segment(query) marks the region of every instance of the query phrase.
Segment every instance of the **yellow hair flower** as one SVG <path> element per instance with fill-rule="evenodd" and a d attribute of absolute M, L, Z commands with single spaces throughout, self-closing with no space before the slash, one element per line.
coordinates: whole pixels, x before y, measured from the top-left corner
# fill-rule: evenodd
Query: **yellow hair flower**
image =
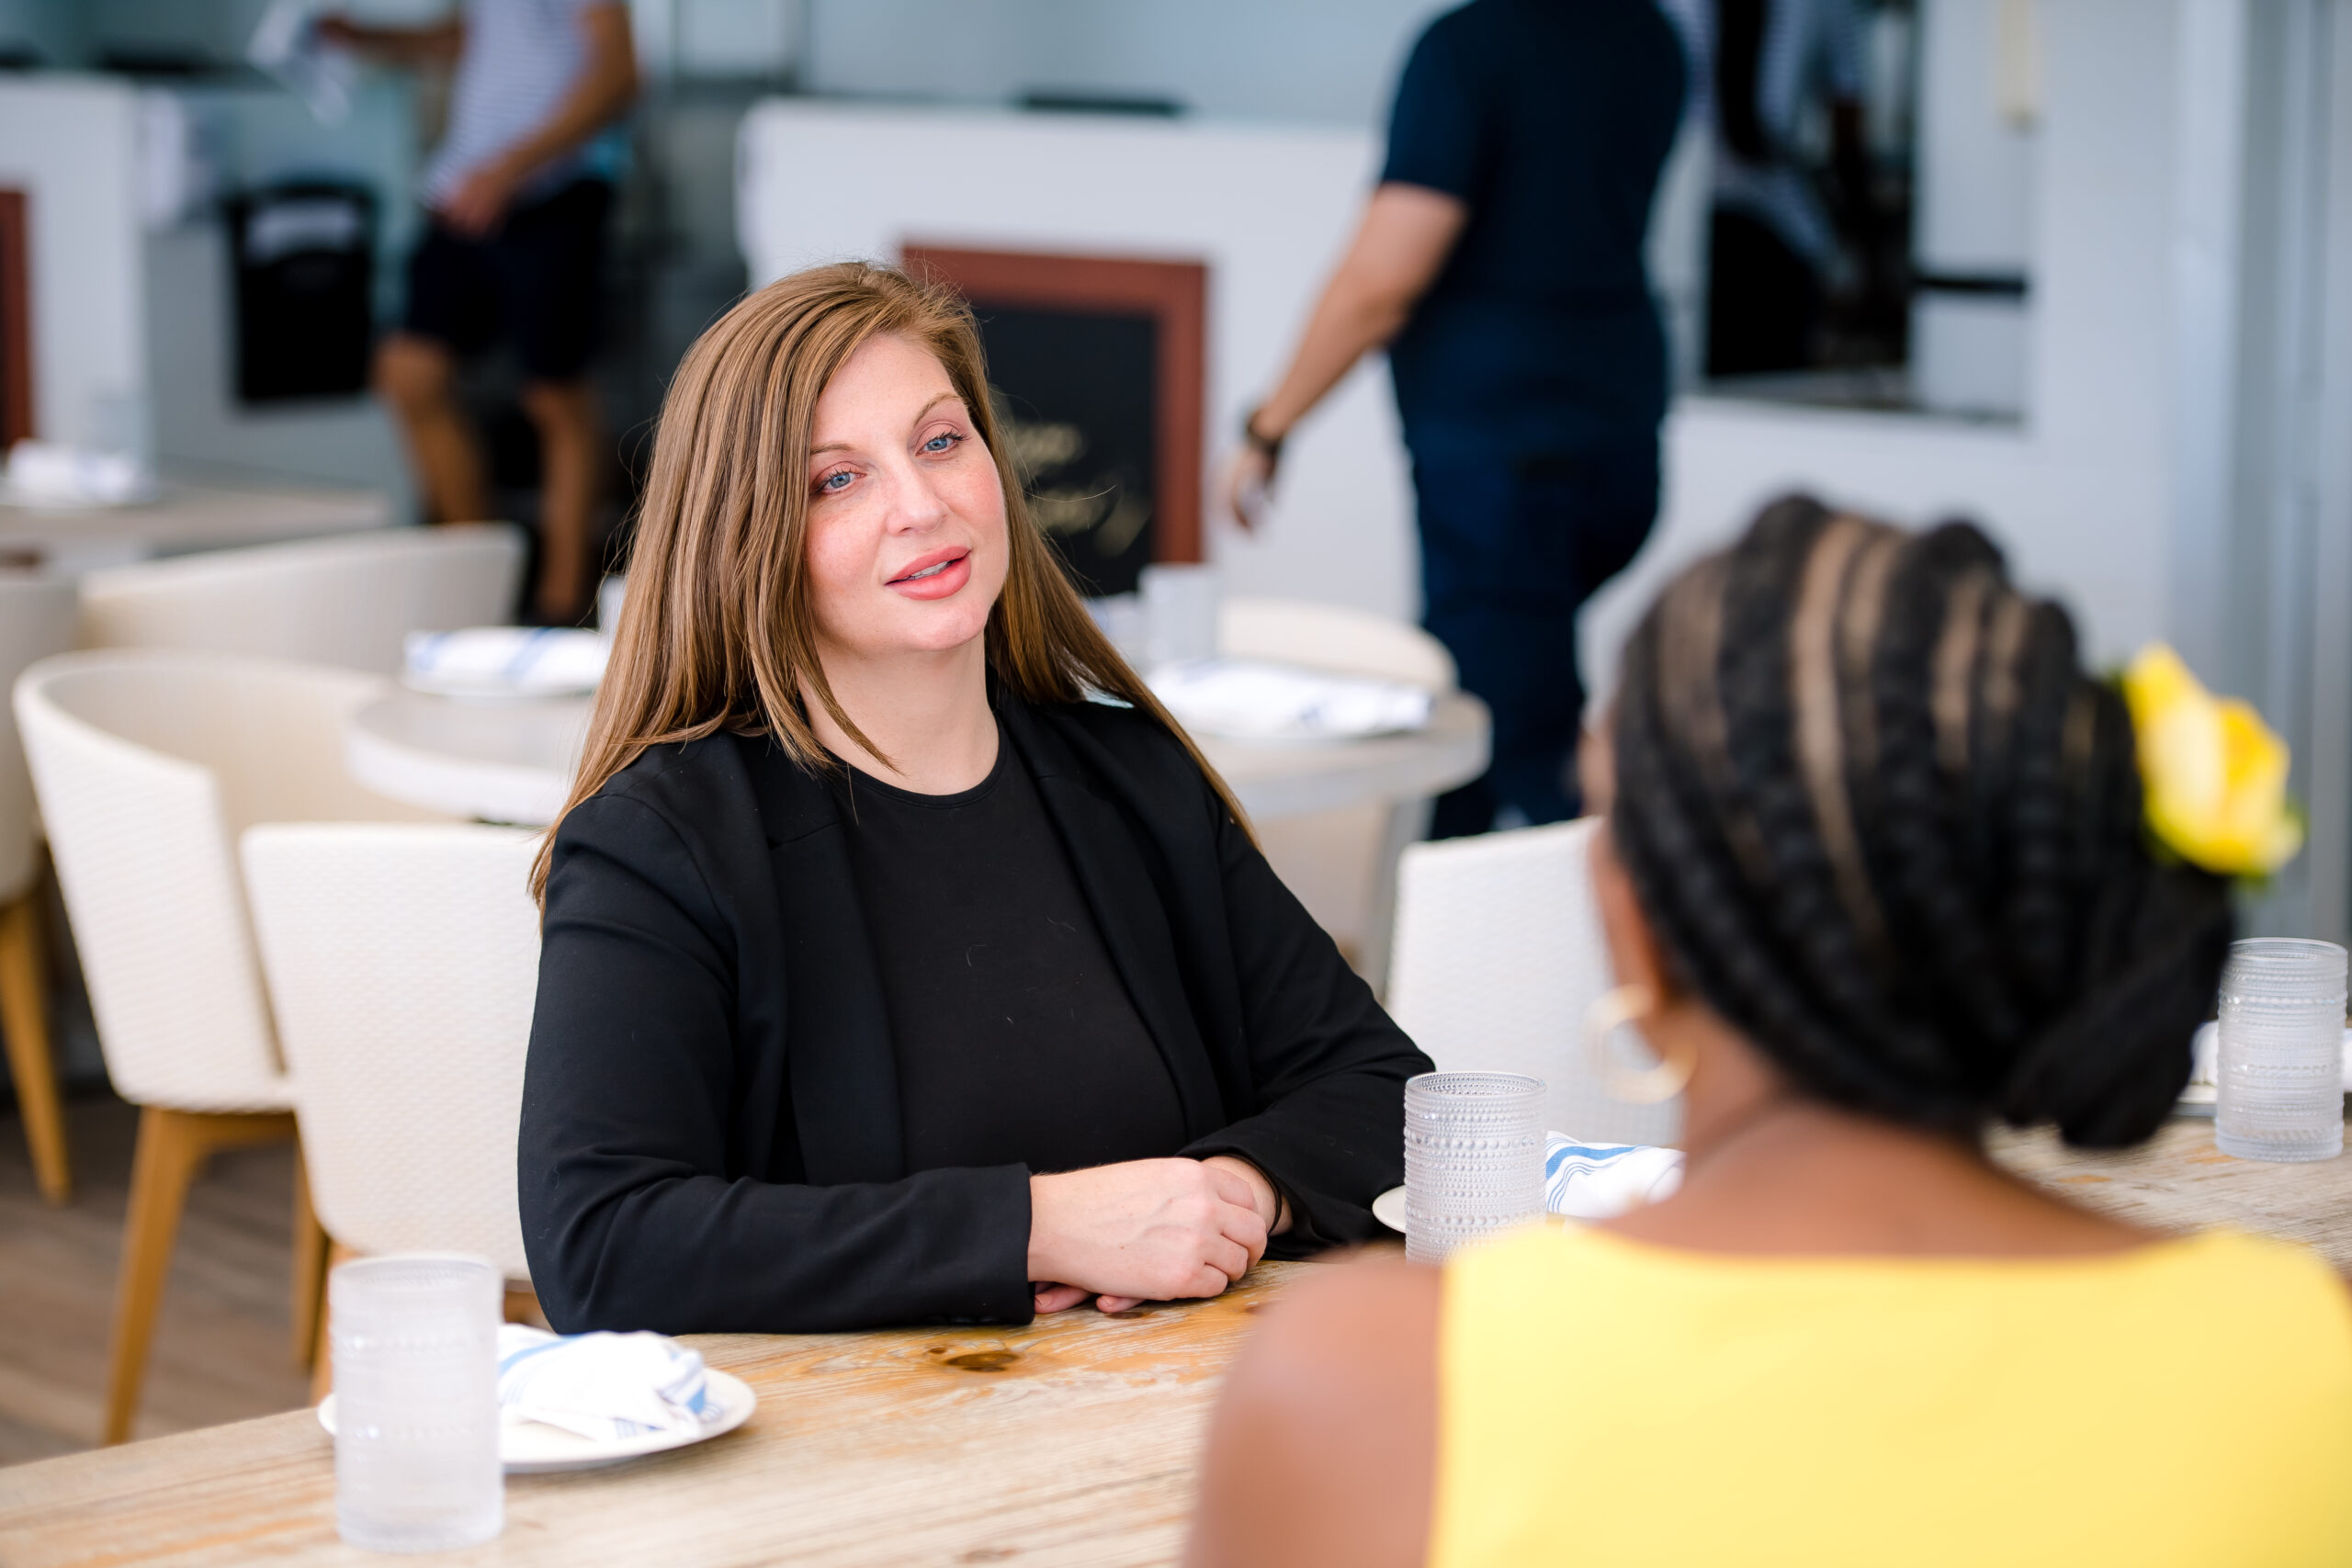
<path fill-rule="evenodd" d="M 2158 840 L 2188 863 L 2220 874 L 2266 876 L 2290 861 L 2302 845 L 2303 827 L 2286 794 L 2290 750 L 2248 703 L 2211 694 L 2170 647 L 2153 643 L 2139 653 L 2122 677 L 2122 690 L 2134 726 L 2148 827 Z"/>

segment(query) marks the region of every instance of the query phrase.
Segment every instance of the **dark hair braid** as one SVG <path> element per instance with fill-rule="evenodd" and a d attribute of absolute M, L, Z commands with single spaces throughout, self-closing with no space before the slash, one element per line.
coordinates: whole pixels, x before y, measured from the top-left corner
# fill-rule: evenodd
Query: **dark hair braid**
<path fill-rule="evenodd" d="M 1793 497 L 1768 506 L 1737 545 L 1687 570 L 1661 596 L 1628 643 L 1616 718 L 1615 840 L 1674 972 L 1813 1094 L 1907 1123 L 1969 1133 L 1996 1115 L 2019 1125 L 2052 1121 L 2071 1143 L 2112 1146 L 2144 1139 L 2166 1114 L 2189 1073 L 2188 1037 L 2211 1002 L 2232 931 L 2226 886 L 2216 876 L 2152 860 L 2144 840 L 2133 732 L 2119 694 L 2081 672 L 2072 624 L 2062 608 L 2017 592 L 1993 544 L 1966 523 L 1909 535 Z"/>

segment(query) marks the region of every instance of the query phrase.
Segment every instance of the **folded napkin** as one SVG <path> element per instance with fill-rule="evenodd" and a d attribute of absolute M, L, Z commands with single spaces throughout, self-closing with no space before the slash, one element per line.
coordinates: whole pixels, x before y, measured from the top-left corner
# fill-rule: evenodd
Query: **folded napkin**
<path fill-rule="evenodd" d="M 1210 659 L 1162 665 L 1148 678 L 1154 693 L 1186 728 L 1238 739 L 1299 739 L 1340 738 L 1422 728 L 1429 723 L 1432 699 L 1426 690 L 1401 683 L 1248 660 Z"/>
<path fill-rule="evenodd" d="M 1547 1133 L 1544 1166 L 1546 1211 L 1587 1221 L 1608 1219 L 1671 1195 L 1681 1184 L 1684 1158 L 1683 1151 L 1666 1147 L 1636 1145 L 1590 1145 L 1559 1131 Z"/>
<path fill-rule="evenodd" d="M 156 490 L 153 475 L 145 464 L 128 455 L 95 451 L 51 442 L 22 439 L 9 449 L 6 475 L 12 499 L 29 505 L 92 506 L 126 504 L 152 499 Z"/>
<path fill-rule="evenodd" d="M 604 675 L 608 649 L 595 631 L 500 626 L 442 632 L 411 632 L 405 639 L 405 669 L 412 683 L 444 690 L 475 690 L 526 694 L 592 691 Z"/>
<path fill-rule="evenodd" d="M 538 1421 L 597 1441 L 620 1441 L 656 1432 L 695 1434 L 718 1410 L 707 1393 L 706 1370 L 700 1354 L 654 1332 L 597 1333 L 561 1337 L 528 1325 L 502 1325 L 498 1338 L 498 1394 L 503 1421 Z"/>
<path fill-rule="evenodd" d="M 2218 1082 L 2218 1054 L 2219 1039 L 2218 1023 L 2210 1021 L 2199 1026 L 2193 1038 L 2192 1048 L 2193 1065 L 2190 1081 L 2192 1086 L 2215 1086 Z M 2352 1095 L 2352 1027 L 2347 1027 L 2344 1033 L 2342 1081 L 2344 1091 Z"/>

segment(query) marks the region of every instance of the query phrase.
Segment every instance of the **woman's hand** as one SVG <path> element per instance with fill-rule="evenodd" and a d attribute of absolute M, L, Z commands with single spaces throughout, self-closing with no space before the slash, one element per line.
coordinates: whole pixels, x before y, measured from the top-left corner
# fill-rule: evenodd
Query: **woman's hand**
<path fill-rule="evenodd" d="M 1129 1162 L 1031 1179 L 1032 1225 L 1027 1270 L 1032 1280 L 1049 1281 L 1035 1292 L 1036 1312 L 1060 1311 L 1092 1294 L 1103 1312 L 1122 1311 L 1142 1300 L 1210 1297 L 1241 1277 L 1263 1255 L 1269 1232 L 1250 1181 L 1225 1163 L 1170 1158 Z"/>

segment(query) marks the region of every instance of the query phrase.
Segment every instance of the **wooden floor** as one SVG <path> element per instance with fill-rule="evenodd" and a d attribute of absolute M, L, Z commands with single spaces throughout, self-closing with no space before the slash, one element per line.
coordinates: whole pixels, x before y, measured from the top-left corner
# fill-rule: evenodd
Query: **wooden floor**
<path fill-rule="evenodd" d="M 99 1431 L 115 1278 L 137 1116 L 135 1109 L 107 1095 L 79 1097 L 67 1106 L 76 1196 L 64 1210 L 47 1208 L 34 1190 L 20 1123 L 11 1107 L 0 1115 L 0 1465 L 91 1448 Z M 288 1333 L 292 1150 L 290 1144 L 218 1156 L 191 1193 L 155 1337 L 136 1435 L 149 1437 L 299 1407 L 307 1403 L 308 1378 L 291 1363 Z"/>

